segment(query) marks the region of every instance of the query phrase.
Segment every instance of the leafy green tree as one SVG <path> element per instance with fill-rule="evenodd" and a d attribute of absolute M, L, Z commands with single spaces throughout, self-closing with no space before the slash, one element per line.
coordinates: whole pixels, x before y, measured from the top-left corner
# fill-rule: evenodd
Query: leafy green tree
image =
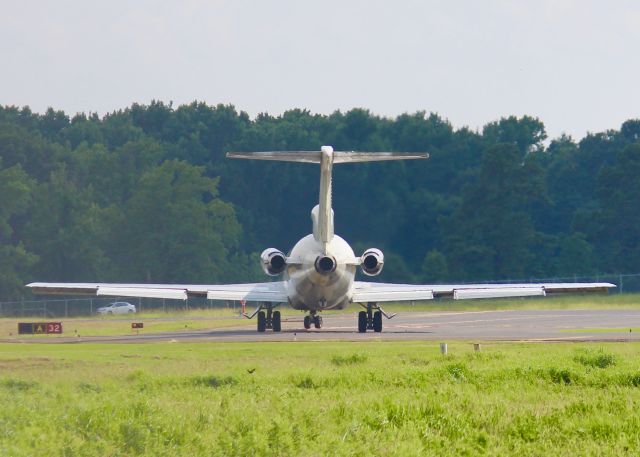
<path fill-rule="evenodd" d="M 79 187 L 71 178 L 66 165 L 62 164 L 59 169 L 51 173 L 49 180 L 36 186 L 28 223 L 24 229 L 24 238 L 27 248 L 38 255 L 39 260 L 34 266 L 34 273 L 40 280 L 59 281 L 91 281 L 108 279 L 111 265 L 110 261 L 104 249 L 112 230 L 117 228 L 113 220 L 118 211 L 114 208 L 101 208 L 94 201 L 91 189 Z"/>
<path fill-rule="evenodd" d="M 2 161 L 0 157 L 0 298 L 8 299 L 20 297 L 23 288 L 24 280 L 28 275 L 29 270 L 37 258 L 33 254 L 26 251 L 23 245 L 14 232 L 11 219 L 22 214 L 27 210 L 31 197 L 33 182 L 27 175 L 19 164 L 8 168 L 2 168 Z"/>
<path fill-rule="evenodd" d="M 596 214 L 599 224 L 592 236 L 605 258 L 603 265 L 608 271 L 636 271 L 640 263 L 640 199 L 640 143 L 636 143 L 625 148 L 618 153 L 615 164 L 602 168 L 598 184 L 598 192 L 601 203 L 600 209 Z"/>
<path fill-rule="evenodd" d="M 118 227 L 117 246 L 113 246 L 117 254 L 117 264 L 123 278 L 131 280 L 151 282 L 204 282 L 213 283 L 235 276 L 229 257 L 237 248 L 241 229 L 236 219 L 233 206 L 218 199 L 218 180 L 203 176 L 203 169 L 180 161 L 170 160 L 143 173 L 131 198 L 125 203 L 122 224 Z"/>
<path fill-rule="evenodd" d="M 437 250 L 431 250 L 425 255 L 422 266 L 422 281 L 429 283 L 436 283 L 446 281 L 449 276 L 447 262 L 445 255 Z"/>
<path fill-rule="evenodd" d="M 463 192 L 463 202 L 447 222 L 449 230 L 448 242 L 450 251 L 449 266 L 452 276 L 467 279 L 487 279 L 521 277 L 527 272 L 526 266 L 533 258 L 530 248 L 534 239 L 535 231 L 532 219 L 528 210 L 535 199 L 545 191 L 539 188 L 541 182 L 522 161 L 520 152 L 514 144 L 499 144 L 487 150 L 476 182 L 468 186 Z"/>

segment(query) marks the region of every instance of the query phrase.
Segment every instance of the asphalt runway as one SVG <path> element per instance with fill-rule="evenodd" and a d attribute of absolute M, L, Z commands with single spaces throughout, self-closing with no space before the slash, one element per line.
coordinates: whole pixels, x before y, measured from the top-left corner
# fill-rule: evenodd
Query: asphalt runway
<path fill-rule="evenodd" d="M 208 330 L 117 336 L 85 337 L 64 336 L 39 339 L 24 339 L 16 338 L 0 340 L 4 342 L 80 343 L 85 342 L 130 343 L 157 342 L 242 342 L 313 341 L 422 340 L 446 341 L 457 340 L 490 341 L 531 341 L 535 342 L 574 341 L 640 341 L 640 332 L 630 332 L 626 329 L 640 327 L 640 310 L 533 310 L 529 311 L 431 312 L 402 312 L 391 320 L 383 319 L 383 333 L 368 332 L 363 334 L 357 333 L 357 319 L 355 314 L 324 314 L 323 329 L 304 330 L 301 317 L 283 319 L 281 333 L 274 333 L 268 330 L 264 333 L 258 333 L 254 325 Z M 613 332 L 600 332 L 588 331 L 595 328 L 615 328 L 624 330 Z"/>

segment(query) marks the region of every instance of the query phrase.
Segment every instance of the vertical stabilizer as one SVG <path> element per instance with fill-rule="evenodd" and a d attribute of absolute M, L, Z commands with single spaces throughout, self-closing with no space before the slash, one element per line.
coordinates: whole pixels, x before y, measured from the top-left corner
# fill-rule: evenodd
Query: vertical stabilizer
<path fill-rule="evenodd" d="M 331 146 L 322 146 L 321 151 L 321 161 L 320 163 L 321 169 L 318 214 L 317 238 L 323 245 L 326 249 L 327 244 L 330 243 L 334 235 L 334 230 L 332 204 L 332 183 L 333 149 Z"/>

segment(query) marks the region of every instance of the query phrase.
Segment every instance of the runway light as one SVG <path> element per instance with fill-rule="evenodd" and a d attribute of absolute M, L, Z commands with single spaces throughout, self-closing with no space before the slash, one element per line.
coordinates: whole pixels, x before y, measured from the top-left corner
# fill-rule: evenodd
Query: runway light
<path fill-rule="evenodd" d="M 447 343 L 440 343 L 440 350 L 442 355 L 447 355 L 448 350 Z"/>

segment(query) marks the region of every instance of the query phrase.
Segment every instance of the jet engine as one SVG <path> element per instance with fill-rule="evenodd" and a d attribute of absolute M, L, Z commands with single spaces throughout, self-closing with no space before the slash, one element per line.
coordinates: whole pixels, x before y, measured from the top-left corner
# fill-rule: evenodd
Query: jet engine
<path fill-rule="evenodd" d="M 317 257 L 314 265 L 317 272 L 324 275 L 327 275 L 335 271 L 337 264 L 336 259 L 331 256 L 324 255 Z"/>
<path fill-rule="evenodd" d="M 268 248 L 262 252 L 260 260 L 262 268 L 267 275 L 274 276 L 280 275 L 285 270 L 286 266 L 286 256 L 280 251 L 274 248 Z"/>
<path fill-rule="evenodd" d="M 361 265 L 363 273 L 368 276 L 375 276 L 381 273 L 384 263 L 384 256 L 381 250 L 374 248 L 372 248 L 365 251 L 361 258 Z"/>

